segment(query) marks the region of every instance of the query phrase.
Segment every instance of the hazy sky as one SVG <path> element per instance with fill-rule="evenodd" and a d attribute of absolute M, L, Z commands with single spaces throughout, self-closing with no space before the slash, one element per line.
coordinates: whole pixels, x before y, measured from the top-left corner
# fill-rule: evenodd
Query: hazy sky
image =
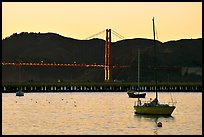
<path fill-rule="evenodd" d="M 202 2 L 2 2 L 2 37 L 5 38 L 15 33 L 26 32 L 38 32 L 45 33 L 50 32 L 57 33 L 63 36 L 78 39 L 84 39 L 92 35 L 107 29 L 112 29 L 126 38 L 124 39 L 139 38 L 146 38 L 153 39 L 152 24 L 152 18 L 155 17 L 155 23 L 159 41 L 165 42 L 171 40 L 177 40 L 187 38 L 202 38 Z M 105 37 L 105 33 L 101 37 Z M 115 36 L 115 40 L 118 40 Z"/>

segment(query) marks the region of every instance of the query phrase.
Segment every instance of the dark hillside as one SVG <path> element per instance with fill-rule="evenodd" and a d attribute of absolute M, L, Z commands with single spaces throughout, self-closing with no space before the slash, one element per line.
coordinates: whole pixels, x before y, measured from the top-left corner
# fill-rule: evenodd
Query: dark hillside
<path fill-rule="evenodd" d="M 100 39 L 80 40 L 64 37 L 54 33 L 48 33 L 44 34 L 40 33 L 25 33 L 15 34 L 3 40 L 2 41 L 2 61 L 9 62 L 34 62 L 57 63 L 104 64 L 104 49 L 105 41 Z M 202 68 L 202 38 L 198 39 L 184 39 L 176 41 L 171 41 L 163 43 L 156 40 L 157 61 L 159 73 L 158 74 L 159 80 L 166 81 L 202 81 L 202 73 L 199 68 Z M 113 42 L 111 48 L 111 65 L 129 65 L 131 68 L 116 69 L 112 70 L 112 74 L 113 80 L 132 81 L 137 81 L 138 48 L 141 52 L 140 60 L 141 70 L 141 81 L 152 81 L 154 78 L 153 66 L 155 65 L 154 58 L 154 41 L 149 39 L 134 38 L 136 39 L 129 39 Z M 31 80 L 36 81 L 56 81 L 60 79 L 64 81 L 103 81 L 104 76 L 104 72 L 103 68 L 72 67 L 45 67 L 23 66 L 21 69 L 22 80 L 27 81 Z M 2 71 L 2 77 L 3 81 L 18 81 L 18 68 L 13 66 L 3 66 Z"/>

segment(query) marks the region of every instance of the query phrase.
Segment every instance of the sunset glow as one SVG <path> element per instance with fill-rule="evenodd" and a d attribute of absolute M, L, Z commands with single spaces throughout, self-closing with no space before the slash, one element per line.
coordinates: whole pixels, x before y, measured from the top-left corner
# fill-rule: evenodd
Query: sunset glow
<path fill-rule="evenodd" d="M 202 2 L 131 2 L 43 2 L 2 2 L 2 39 L 11 35 L 14 33 L 29 32 L 43 33 L 52 32 L 64 36 L 82 40 L 105 29 L 112 29 L 116 31 L 127 39 L 136 38 L 145 38 L 152 39 L 153 35 L 152 28 L 152 18 L 155 17 L 155 22 L 157 34 L 157 39 L 162 42 L 173 40 L 196 38 L 202 38 Z"/>

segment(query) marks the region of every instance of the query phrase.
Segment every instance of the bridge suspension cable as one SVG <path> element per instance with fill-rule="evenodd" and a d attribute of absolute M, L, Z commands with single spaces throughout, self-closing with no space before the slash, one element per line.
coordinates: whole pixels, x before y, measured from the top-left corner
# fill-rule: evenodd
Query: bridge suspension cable
<path fill-rule="evenodd" d="M 113 30 L 112 31 L 113 34 L 121 39 L 124 39 L 125 37 Z"/>
<path fill-rule="evenodd" d="M 84 39 L 87 40 L 94 37 L 99 35 L 106 32 L 105 31 L 105 30 L 102 31 L 97 33 L 93 35 L 86 38 Z"/>
<path fill-rule="evenodd" d="M 95 37 L 102 34 L 103 32 L 105 35 L 105 31 L 107 30 L 103 30 L 99 32 L 84 39 L 85 40 L 87 40 Z M 113 34 L 119 38 L 122 39 L 126 38 L 117 32 L 113 30 L 110 31 L 112 31 L 112 35 Z M 104 38 L 105 40 L 105 37 Z"/>

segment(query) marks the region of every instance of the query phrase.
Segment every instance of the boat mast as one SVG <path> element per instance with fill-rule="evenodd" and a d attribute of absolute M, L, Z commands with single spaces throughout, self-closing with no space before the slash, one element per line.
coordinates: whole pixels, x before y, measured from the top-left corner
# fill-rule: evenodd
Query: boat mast
<path fill-rule="evenodd" d="M 18 68 L 19 72 L 19 82 L 20 86 L 19 90 L 22 90 L 21 81 L 21 61 L 19 59 L 19 70 Z"/>
<path fill-rule="evenodd" d="M 140 71 L 140 49 L 138 49 L 138 93 L 139 91 L 139 83 Z"/>
<path fill-rule="evenodd" d="M 156 47 L 155 34 L 155 30 L 154 17 L 153 17 L 152 21 L 153 19 L 153 29 L 154 43 L 154 62 L 155 60 L 154 65 L 155 63 L 154 70 L 155 83 L 156 91 L 156 100 L 158 100 L 157 87 L 157 74 L 156 69 L 157 65 L 156 54 Z"/>
<path fill-rule="evenodd" d="M 140 80 L 139 82 L 140 76 L 140 49 L 138 47 L 138 95 L 139 95 L 140 89 L 139 84 Z M 142 104 L 140 103 L 139 102 L 141 102 L 139 97 L 138 98 L 138 102 L 139 104 L 140 105 Z"/>

